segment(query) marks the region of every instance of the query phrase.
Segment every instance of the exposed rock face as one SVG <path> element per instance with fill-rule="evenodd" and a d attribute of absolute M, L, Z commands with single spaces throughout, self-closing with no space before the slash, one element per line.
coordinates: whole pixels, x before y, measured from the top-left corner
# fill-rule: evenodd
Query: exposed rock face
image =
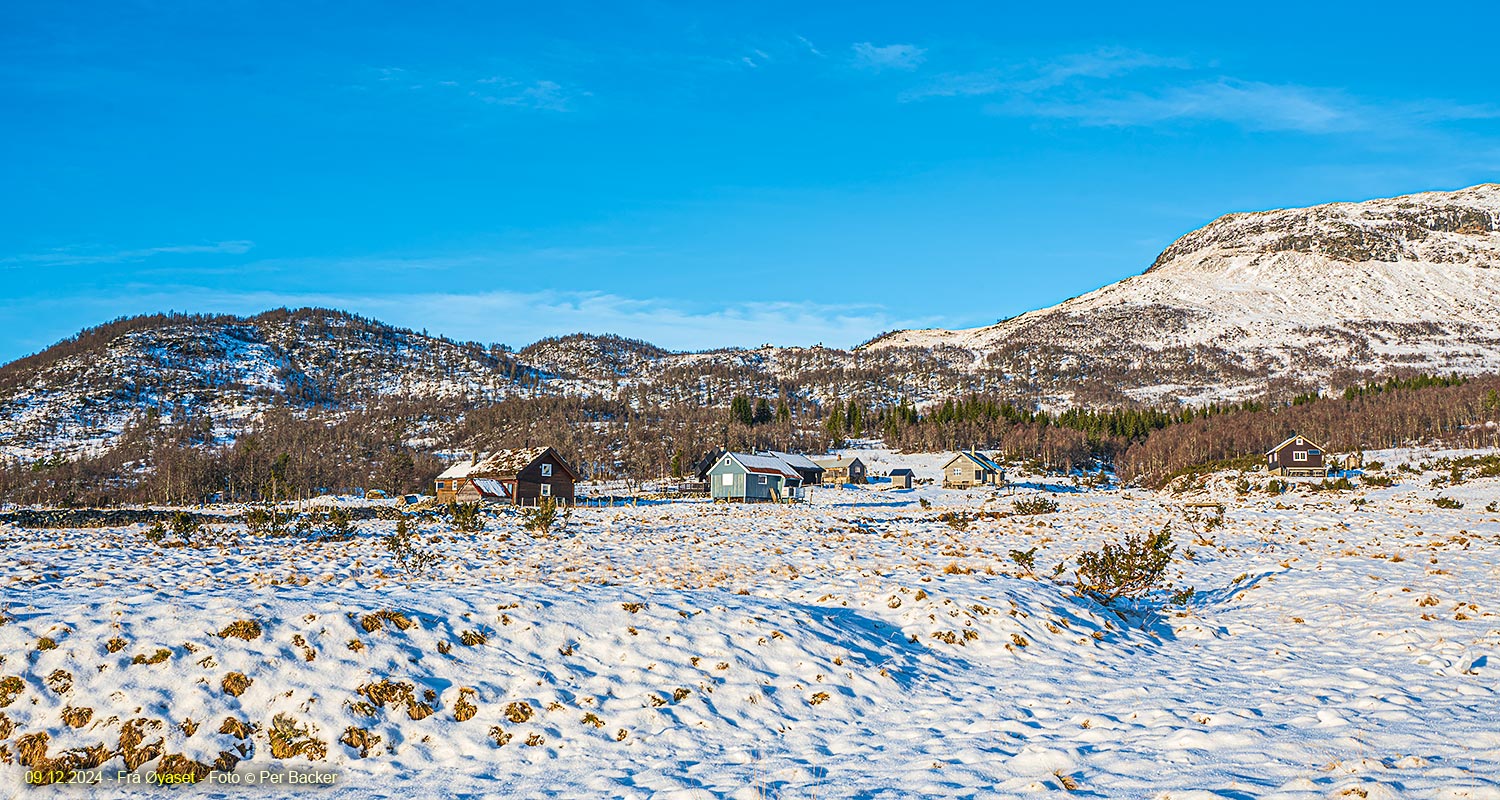
<path fill-rule="evenodd" d="M 1029 355 L 1044 352 L 1058 364 L 1078 364 L 1078 376 L 1099 375 L 1137 399 L 1158 399 L 1170 396 L 1200 399 L 1251 394 L 1269 378 L 1296 378 L 1315 384 L 1340 370 L 1375 372 L 1401 368 L 1445 372 L 1487 372 L 1500 367 L 1500 184 L 1486 184 L 1455 192 L 1422 194 L 1358 203 L 1340 203 L 1297 209 L 1226 215 L 1176 241 L 1142 274 L 1052 307 L 979 329 L 900 331 L 866 345 L 875 348 L 944 344 L 970 348 L 994 362 L 1019 363 Z"/>

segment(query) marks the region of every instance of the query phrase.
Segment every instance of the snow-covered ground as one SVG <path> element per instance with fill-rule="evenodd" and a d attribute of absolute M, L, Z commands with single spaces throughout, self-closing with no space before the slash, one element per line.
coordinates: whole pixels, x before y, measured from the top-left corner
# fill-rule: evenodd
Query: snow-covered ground
<path fill-rule="evenodd" d="M 428 574 L 407 574 L 381 541 L 395 523 L 366 521 L 351 541 L 254 538 L 231 524 L 178 548 L 150 544 L 142 527 L 58 531 L 0 528 L 0 765 L 0 796 L 134 796 L 164 789 L 115 782 L 128 757 L 141 776 L 240 756 L 241 785 L 216 783 L 185 790 L 193 796 L 303 796 L 311 789 L 244 785 L 262 769 L 322 770 L 336 780 L 317 797 L 985 797 L 1039 794 L 1149 798 L 1500 797 L 1500 512 L 1500 477 L 1434 489 L 1434 473 L 1395 473 L 1397 486 L 1343 493 L 1234 494 L 1228 475 L 1199 497 L 1133 490 L 1054 492 L 1057 514 L 1009 516 L 1013 499 L 1039 491 L 822 489 L 796 507 L 678 503 L 577 510 L 562 529 L 538 536 L 504 514 L 473 535 L 424 521 L 422 547 L 442 557 Z M 1197 588 L 1187 605 L 1129 621 L 1049 580 L 1021 576 L 1008 551 L 1037 547 L 1038 572 L 1102 542 L 1171 524 L 1179 548 L 1172 581 Z M 102 745 L 104 782 L 93 787 L 25 788 L 20 752 L 36 753 L 41 732 L 47 759 Z M 856 450 L 878 473 L 900 464 L 931 478 L 942 458 Z M 1227 504 L 1222 526 L 1187 504 L 1211 496 Z M 1438 494 L 1463 501 L 1461 510 L 1435 507 Z M 964 511 L 957 528 L 939 516 Z"/>

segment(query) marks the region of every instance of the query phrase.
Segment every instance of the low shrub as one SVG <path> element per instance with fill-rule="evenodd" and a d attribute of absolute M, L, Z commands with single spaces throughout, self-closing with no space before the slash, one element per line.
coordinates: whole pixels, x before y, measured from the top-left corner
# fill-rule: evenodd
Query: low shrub
<path fill-rule="evenodd" d="M 1076 557 L 1075 586 L 1079 592 L 1091 596 L 1105 604 L 1109 604 L 1122 597 L 1139 597 L 1161 586 L 1176 549 L 1171 540 L 1170 524 L 1156 533 L 1127 535 L 1122 543 L 1105 543 L 1099 551 L 1081 553 Z"/>
<path fill-rule="evenodd" d="M 1037 496 L 1014 501 L 1012 506 L 1016 515 L 1036 515 L 1054 513 L 1060 509 L 1058 503 L 1046 497 Z"/>

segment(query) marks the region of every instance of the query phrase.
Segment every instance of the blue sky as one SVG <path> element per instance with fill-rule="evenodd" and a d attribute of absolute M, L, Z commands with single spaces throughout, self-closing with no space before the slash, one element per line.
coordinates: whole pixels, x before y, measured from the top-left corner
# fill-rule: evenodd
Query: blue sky
<path fill-rule="evenodd" d="M 677 349 L 769 343 L 850 346 L 886 329 L 922 325 L 975 326 L 1066 299 L 1143 270 L 1174 238 L 1224 213 L 1460 187 L 1500 179 L 1500 95 L 1494 91 L 1493 5 L 1442 15 L 1366 4 L 1200 5 L 1190 12 L 1143 12 L 1120 3 L 1046 11 L 1046 4 L 626 3 L 621 4 L 160 2 L 3 3 L 0 15 L 0 362 L 35 351 L 80 328 L 123 315 L 173 310 L 249 313 L 281 305 L 329 305 L 452 337 L 516 345 L 572 331 L 617 332 Z"/>

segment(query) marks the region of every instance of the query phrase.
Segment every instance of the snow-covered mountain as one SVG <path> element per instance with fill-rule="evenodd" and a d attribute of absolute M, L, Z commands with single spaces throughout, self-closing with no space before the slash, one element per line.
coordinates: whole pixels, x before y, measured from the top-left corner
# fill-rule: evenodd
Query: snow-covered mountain
<path fill-rule="evenodd" d="M 1500 183 L 1463 190 L 1223 217 L 1173 243 L 1146 272 L 1058 305 L 980 329 L 895 331 L 851 351 L 819 347 L 735 349 L 680 354 L 618 336 L 577 335 L 544 339 L 515 353 L 502 346 L 462 343 L 325 309 L 276 310 L 253 317 L 162 315 L 121 320 L 88 330 L 36 355 L 0 367 L 0 455 L 28 462 L 53 455 L 103 451 L 143 417 L 198 418 L 220 441 L 236 436 L 269 408 L 356 410 L 384 399 L 443 403 L 450 417 L 506 397 L 548 395 L 623 397 L 640 410 L 672 405 L 726 406 L 735 395 L 788 399 L 797 410 L 854 398 L 865 404 L 937 401 L 967 392 L 988 392 L 1025 404 L 1106 406 L 1130 402 L 1200 402 L 1335 387 L 1389 371 L 1500 373 Z"/>
<path fill-rule="evenodd" d="M 262 412 L 274 406 L 352 408 L 383 397 L 469 398 L 475 401 L 492 400 L 521 392 L 540 378 L 501 351 L 399 329 L 339 312 L 306 309 L 272 311 L 250 318 L 196 315 L 159 315 L 121 320 L 85 331 L 38 354 L 0 367 L 0 454 L 29 460 L 47 455 L 106 449 L 132 423 L 153 412 L 165 419 L 204 418 L 217 438 L 232 437 Z"/>
<path fill-rule="evenodd" d="M 974 330 L 902 330 L 866 343 L 865 348 L 956 346 L 974 351 L 989 363 L 1017 371 L 1042 369 L 1083 380 L 1097 378 L 1139 399 L 1181 398 L 1205 399 L 1254 393 L 1269 379 L 1290 377 L 1318 384 L 1343 369 L 1370 372 L 1402 368 L 1465 373 L 1500 371 L 1500 184 L 1485 184 L 1454 192 L 1432 192 L 1364 202 L 1226 215 L 1174 242 L 1144 273 L 1059 304 Z"/>

